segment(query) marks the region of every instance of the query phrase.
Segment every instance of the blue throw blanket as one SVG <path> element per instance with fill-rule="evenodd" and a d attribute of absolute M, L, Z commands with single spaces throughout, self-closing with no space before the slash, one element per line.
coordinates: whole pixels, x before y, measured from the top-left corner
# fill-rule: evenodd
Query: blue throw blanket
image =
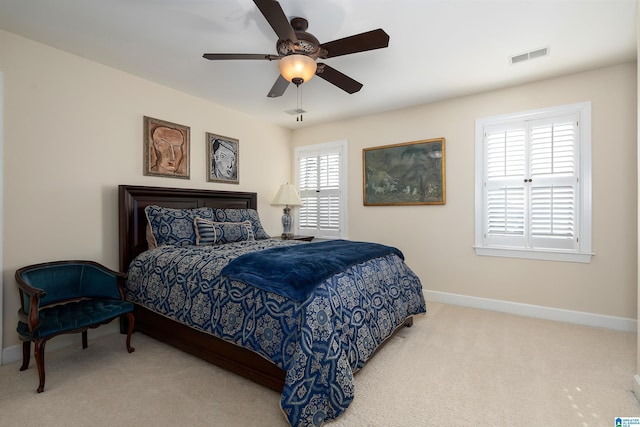
<path fill-rule="evenodd" d="M 283 246 L 246 254 L 239 256 L 222 269 L 221 275 L 267 290 L 300 302 L 305 301 L 317 285 L 333 275 L 345 270 L 349 267 L 372 259 L 381 257 L 391 254 L 395 254 L 404 260 L 402 252 L 396 248 L 374 243 L 339 240 L 328 241 L 290 246 Z"/>

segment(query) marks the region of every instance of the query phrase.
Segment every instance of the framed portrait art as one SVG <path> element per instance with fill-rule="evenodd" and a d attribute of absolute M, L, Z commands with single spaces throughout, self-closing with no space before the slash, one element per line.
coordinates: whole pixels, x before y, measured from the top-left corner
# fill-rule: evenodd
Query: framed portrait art
<path fill-rule="evenodd" d="M 206 133 L 207 159 L 207 181 L 235 184 L 239 184 L 239 140 L 211 133 Z"/>
<path fill-rule="evenodd" d="M 367 206 L 394 205 L 442 205 L 446 203 L 445 174 L 445 138 L 439 138 L 368 148 L 363 149 L 363 203 Z"/>
<path fill-rule="evenodd" d="M 143 171 L 144 175 L 179 178 L 186 179 L 190 179 L 190 128 L 185 126 L 149 117 L 144 116 L 144 160 Z"/>

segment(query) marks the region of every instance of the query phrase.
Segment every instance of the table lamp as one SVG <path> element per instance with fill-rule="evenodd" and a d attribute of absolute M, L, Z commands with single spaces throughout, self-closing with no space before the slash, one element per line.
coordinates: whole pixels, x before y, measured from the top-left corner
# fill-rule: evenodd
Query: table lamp
<path fill-rule="evenodd" d="M 303 205 L 296 189 L 292 184 L 282 184 L 271 205 L 284 206 L 282 220 L 283 230 L 282 239 L 289 239 L 293 238 L 292 225 L 292 219 L 290 206 L 298 206 Z"/>

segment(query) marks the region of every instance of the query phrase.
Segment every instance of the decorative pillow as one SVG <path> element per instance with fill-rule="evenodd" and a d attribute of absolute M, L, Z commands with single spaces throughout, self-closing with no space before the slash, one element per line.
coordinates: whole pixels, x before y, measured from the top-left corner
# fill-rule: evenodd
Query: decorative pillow
<path fill-rule="evenodd" d="M 215 222 L 197 217 L 194 220 L 194 228 L 196 235 L 196 245 L 201 246 L 206 246 L 215 244 L 216 238 Z"/>
<path fill-rule="evenodd" d="M 258 213 L 255 209 L 214 209 L 215 219 L 219 222 L 238 222 L 251 221 L 254 237 L 256 240 L 269 239 L 270 237 L 263 228 L 260 221 Z"/>
<path fill-rule="evenodd" d="M 229 243 L 243 241 L 255 240 L 254 238 L 252 225 L 250 221 L 238 222 L 215 222 L 197 217 L 194 220 L 194 227 L 196 234 L 196 244 L 200 246 Z"/>
<path fill-rule="evenodd" d="M 146 229 L 146 239 L 148 247 L 149 250 L 157 248 L 157 244 L 152 232 L 151 226 L 148 222 Z"/>
<path fill-rule="evenodd" d="M 146 217 L 151 228 L 151 233 L 155 241 L 156 246 L 167 245 L 181 246 L 196 245 L 196 234 L 194 228 L 194 220 L 196 216 L 205 219 L 214 219 L 213 209 L 206 207 L 191 209 L 179 209 L 167 208 L 154 205 L 150 205 L 145 208 Z"/>

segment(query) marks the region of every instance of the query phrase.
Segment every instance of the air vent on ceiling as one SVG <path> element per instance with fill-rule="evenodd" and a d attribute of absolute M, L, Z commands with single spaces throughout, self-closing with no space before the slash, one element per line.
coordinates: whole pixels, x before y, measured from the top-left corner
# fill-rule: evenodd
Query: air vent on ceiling
<path fill-rule="evenodd" d="M 549 55 L 549 47 L 545 47 L 539 49 L 516 55 L 510 57 L 509 60 L 512 65 L 533 59 L 543 57 Z"/>

